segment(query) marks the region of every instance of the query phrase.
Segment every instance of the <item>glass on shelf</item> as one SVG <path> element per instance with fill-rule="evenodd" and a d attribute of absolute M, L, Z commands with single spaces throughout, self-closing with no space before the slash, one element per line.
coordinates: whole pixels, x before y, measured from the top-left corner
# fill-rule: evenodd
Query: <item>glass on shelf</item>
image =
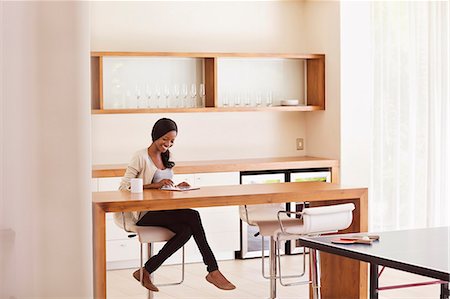
<path fill-rule="evenodd" d="M 182 100 L 183 98 L 181 106 L 183 107 L 187 107 L 188 105 L 187 101 L 189 100 L 187 100 L 188 94 L 188 88 L 187 84 L 182 84 L 181 95 L 182 93 Z"/>
<path fill-rule="evenodd" d="M 191 84 L 190 94 L 191 98 L 191 100 L 189 106 L 190 107 L 195 107 L 193 108 L 197 107 L 196 99 L 197 93 L 196 84 L 195 83 Z"/>
<path fill-rule="evenodd" d="M 205 90 L 205 86 L 202 82 L 199 86 L 199 93 L 200 103 L 200 107 L 206 107 L 205 102 L 206 91 Z"/>
<path fill-rule="evenodd" d="M 261 93 L 257 93 L 256 96 L 255 103 L 256 107 L 261 107 L 262 103 L 262 98 Z"/>
<path fill-rule="evenodd" d="M 268 107 L 272 107 L 273 103 L 273 96 L 271 91 L 268 91 L 266 94 L 266 106 Z"/>
<path fill-rule="evenodd" d="M 146 97 L 143 97 L 141 93 L 141 89 L 138 84 L 137 86 L 136 84 L 135 88 L 136 104 L 136 108 L 147 108 L 147 102 Z"/>
<path fill-rule="evenodd" d="M 178 84 L 174 84 L 173 89 L 173 94 L 174 98 L 173 105 L 170 106 L 172 107 L 178 107 L 179 105 L 179 99 L 180 93 L 180 89 Z"/>
<path fill-rule="evenodd" d="M 222 106 L 224 107 L 228 107 L 229 105 L 229 94 L 227 93 L 226 92 L 222 99 Z"/>
<path fill-rule="evenodd" d="M 250 94 L 249 92 L 245 92 L 243 95 L 244 103 L 245 107 L 250 107 Z"/>
<path fill-rule="evenodd" d="M 159 86 L 156 86 L 155 89 L 155 97 L 156 103 L 155 103 L 156 108 L 162 108 L 161 101 L 161 90 Z"/>
<path fill-rule="evenodd" d="M 162 108 L 166 108 L 169 107 L 170 90 L 169 86 L 168 85 L 164 85 L 164 102 L 162 106 L 164 107 Z"/>
<path fill-rule="evenodd" d="M 147 103 L 146 107 L 148 108 L 151 108 L 152 105 L 151 104 L 152 101 L 151 100 L 152 94 L 151 89 L 149 84 L 146 84 L 145 87 L 146 105 Z"/>
<path fill-rule="evenodd" d="M 235 97 L 234 101 L 234 105 L 235 107 L 239 107 L 241 104 L 241 96 L 240 94 L 236 94 Z"/>

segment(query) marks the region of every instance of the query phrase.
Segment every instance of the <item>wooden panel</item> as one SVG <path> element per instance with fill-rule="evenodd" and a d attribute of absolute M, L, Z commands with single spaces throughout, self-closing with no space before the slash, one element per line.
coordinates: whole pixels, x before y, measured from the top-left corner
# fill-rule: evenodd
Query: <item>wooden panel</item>
<path fill-rule="evenodd" d="M 93 257 L 94 255 L 93 266 L 94 290 L 94 298 L 106 298 L 106 230 L 105 213 L 103 209 L 97 205 L 93 204 L 92 208 L 93 226 Z"/>
<path fill-rule="evenodd" d="M 323 55 L 320 59 L 313 59 L 307 60 L 307 104 L 314 106 L 319 106 L 325 109 L 325 59 Z"/>
<path fill-rule="evenodd" d="M 349 188 L 343 187 L 338 184 L 334 184 L 319 182 L 303 182 L 299 183 L 284 183 L 245 185 L 219 186 L 213 187 L 203 187 L 197 190 L 186 192 L 172 192 L 156 189 L 145 189 L 142 194 L 131 194 L 127 191 L 93 192 L 93 202 L 97 204 L 107 212 L 154 210 L 179 209 L 198 207 L 225 206 L 248 204 L 276 203 L 293 202 L 335 200 L 339 200 L 353 198 L 360 198 L 362 193 L 367 192 L 367 188 Z"/>
<path fill-rule="evenodd" d="M 288 58 L 311 59 L 318 59 L 324 56 L 323 54 L 309 54 L 287 53 L 242 53 L 220 52 L 91 52 L 91 56 L 149 56 L 172 57 L 182 57 L 205 58 L 227 57 L 248 58 Z"/>
<path fill-rule="evenodd" d="M 168 108 L 146 109 L 114 109 L 100 110 L 98 109 L 92 110 L 92 114 L 125 114 L 136 113 L 134 114 L 143 113 L 183 113 L 190 112 L 188 113 L 197 112 L 256 112 L 260 111 L 265 112 L 301 112 L 323 110 L 323 108 L 319 106 L 284 106 L 262 107 L 214 107 L 210 107 L 202 108 Z"/>
<path fill-rule="evenodd" d="M 338 166 L 333 166 L 331 172 L 331 182 L 334 183 L 340 183 L 340 167 Z"/>
<path fill-rule="evenodd" d="M 100 86 L 99 82 L 100 74 L 100 57 L 96 56 L 92 56 L 91 59 L 91 108 L 94 109 L 100 109 Z"/>
<path fill-rule="evenodd" d="M 367 274 L 368 268 L 367 263 L 361 262 L 348 258 L 342 257 L 327 253 L 320 252 L 321 264 L 321 284 L 322 288 L 321 292 L 323 298 L 340 299 L 340 298 L 357 299 L 363 299 L 367 298 L 368 286 Z M 349 228 L 338 233 L 367 232 L 368 228 L 368 214 L 367 193 L 364 193 L 358 198 L 346 201 L 341 201 L 311 202 L 310 207 L 340 204 L 347 202 L 353 202 L 355 205 L 355 209 L 353 212 L 353 221 Z"/>
<path fill-rule="evenodd" d="M 208 107 L 215 107 L 216 91 L 216 69 L 217 65 L 216 60 L 215 58 L 205 58 L 205 91 L 206 95 L 205 100 L 205 106 Z"/>
<path fill-rule="evenodd" d="M 104 104 L 103 99 L 104 101 L 103 92 L 103 57 L 99 57 L 99 80 L 98 84 L 99 94 L 99 99 L 100 109 L 102 109 L 104 108 Z"/>
<path fill-rule="evenodd" d="M 321 168 L 332 168 L 332 183 L 339 183 L 338 170 L 339 172 L 339 163 L 337 160 L 307 156 L 302 156 L 298 157 L 259 158 L 251 159 L 241 159 L 198 161 L 178 161 L 173 171 L 177 174 L 201 173 L 222 172 L 248 171 L 269 170 L 292 169 Z M 115 164 L 113 165 L 93 165 L 92 170 L 92 178 L 111 177 L 122 177 L 128 164 Z"/>

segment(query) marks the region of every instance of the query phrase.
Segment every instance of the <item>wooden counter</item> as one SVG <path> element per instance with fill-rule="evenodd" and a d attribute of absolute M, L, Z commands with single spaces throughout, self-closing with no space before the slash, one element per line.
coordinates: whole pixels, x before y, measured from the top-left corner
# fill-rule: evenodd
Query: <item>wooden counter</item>
<path fill-rule="evenodd" d="M 339 162 L 336 160 L 324 158 L 305 156 L 300 156 L 296 157 L 261 158 L 249 159 L 221 160 L 197 161 L 179 161 L 174 168 L 174 173 L 179 174 L 219 172 L 251 171 L 268 170 L 293 169 L 320 168 L 331 168 L 333 178 L 333 182 L 338 182 Z M 93 165 L 92 170 L 92 178 L 117 177 L 122 177 L 128 164 L 110 164 L 108 165 Z"/>
<path fill-rule="evenodd" d="M 94 276 L 94 298 L 106 298 L 106 265 L 105 212 L 156 210 L 207 207 L 219 206 L 309 201 L 311 206 L 319 206 L 340 203 L 352 202 L 356 205 L 351 226 L 341 233 L 354 232 L 366 232 L 368 227 L 367 218 L 368 207 L 367 202 L 367 188 L 352 188 L 334 184 L 312 182 L 302 183 L 289 183 L 204 187 L 200 189 L 186 192 L 177 192 L 147 189 L 139 197 L 126 191 L 93 192 L 93 224 Z M 322 254 L 321 266 L 322 270 L 322 298 L 345 298 L 350 299 L 367 298 L 367 266 L 360 262 L 327 254 Z M 337 278 L 340 283 L 334 283 Z"/>

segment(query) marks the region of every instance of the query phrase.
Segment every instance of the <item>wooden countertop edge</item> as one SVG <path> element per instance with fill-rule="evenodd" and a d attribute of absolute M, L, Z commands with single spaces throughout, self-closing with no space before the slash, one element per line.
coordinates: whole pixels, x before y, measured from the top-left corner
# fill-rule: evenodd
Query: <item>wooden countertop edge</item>
<path fill-rule="evenodd" d="M 218 172 L 251 171 L 269 170 L 290 169 L 320 168 L 322 167 L 339 167 L 339 160 L 306 156 L 300 156 L 298 157 L 265 158 L 234 160 L 222 160 L 200 161 L 193 161 L 177 162 L 174 172 L 178 174 Z M 92 168 L 92 178 L 117 177 L 123 176 L 127 165 L 125 164 L 112 164 L 108 165 L 94 165 Z"/>
<path fill-rule="evenodd" d="M 222 193 L 220 187 L 205 187 L 199 190 L 204 189 L 205 193 L 192 191 L 187 192 L 173 192 L 161 191 L 168 195 L 164 198 L 140 200 L 127 200 L 97 201 L 93 197 L 93 205 L 97 206 L 106 212 L 129 211 L 152 210 L 194 208 L 224 206 L 232 206 L 246 204 L 277 203 L 301 201 L 307 201 L 314 202 L 331 200 L 360 199 L 367 200 L 368 188 L 360 188 L 342 187 L 338 184 L 334 184 L 318 183 L 329 185 L 324 188 L 317 188 L 317 187 L 293 190 L 289 189 L 289 185 L 296 184 L 315 184 L 313 183 L 283 183 L 287 190 L 283 190 L 279 188 L 272 190 L 270 188 L 280 184 L 270 184 L 265 187 L 253 187 L 259 185 L 238 185 L 242 187 L 221 186 L 225 192 Z M 240 188 L 248 190 L 241 194 L 231 194 L 225 191 L 229 188 Z M 106 198 L 113 193 L 117 194 L 122 191 L 114 191 L 110 192 L 95 192 L 98 193 L 103 193 Z M 215 195 L 207 191 L 212 188 L 217 192 Z M 170 193 L 174 194 L 174 198 L 170 198 Z"/>

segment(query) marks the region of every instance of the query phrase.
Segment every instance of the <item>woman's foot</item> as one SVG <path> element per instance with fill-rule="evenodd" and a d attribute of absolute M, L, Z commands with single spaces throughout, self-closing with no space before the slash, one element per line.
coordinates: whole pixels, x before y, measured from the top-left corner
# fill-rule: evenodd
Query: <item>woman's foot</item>
<path fill-rule="evenodd" d="M 219 270 L 216 270 L 211 272 L 206 276 L 206 280 L 214 285 L 218 288 L 224 290 L 232 290 L 236 288 L 231 282 L 227 280 L 224 276 Z"/>
<path fill-rule="evenodd" d="M 146 269 L 145 268 L 141 268 L 143 269 L 143 281 L 141 283 L 140 279 L 140 269 L 136 270 L 133 274 L 133 277 L 140 282 L 143 286 L 149 290 L 154 292 L 158 292 L 160 290 L 151 282 L 150 275 Z"/>

